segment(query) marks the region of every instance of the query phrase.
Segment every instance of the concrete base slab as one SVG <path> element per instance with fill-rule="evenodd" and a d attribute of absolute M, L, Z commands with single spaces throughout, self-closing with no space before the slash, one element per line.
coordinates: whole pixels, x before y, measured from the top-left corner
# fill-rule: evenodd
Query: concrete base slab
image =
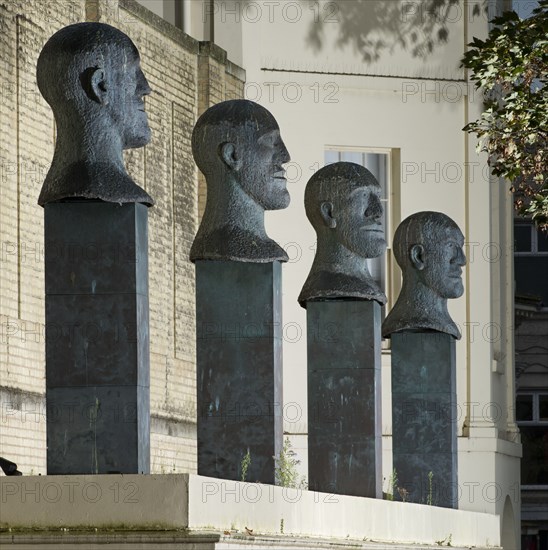
<path fill-rule="evenodd" d="M 300 548 L 327 548 L 335 545 L 369 548 L 395 547 L 400 548 L 435 547 L 449 543 L 454 548 L 464 547 L 490 548 L 500 546 L 500 516 L 421 505 L 284 488 L 265 484 L 236 482 L 187 474 L 164 475 L 33 476 L 14 478 L 0 477 L 0 545 L 17 544 L 19 548 L 51 548 L 62 543 L 64 550 L 85 542 L 87 548 L 104 547 L 106 537 L 114 537 L 109 548 L 174 548 L 183 543 L 191 548 L 252 548 L 277 547 Z"/>

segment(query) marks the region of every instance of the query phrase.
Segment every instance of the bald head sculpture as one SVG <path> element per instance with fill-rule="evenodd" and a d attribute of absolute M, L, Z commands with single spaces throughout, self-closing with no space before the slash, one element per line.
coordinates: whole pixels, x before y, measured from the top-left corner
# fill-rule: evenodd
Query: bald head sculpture
<path fill-rule="evenodd" d="M 382 221 L 383 209 L 380 197 L 381 189 L 373 174 L 363 166 L 347 162 L 338 162 L 324 167 L 314 174 L 307 184 L 305 192 L 305 207 L 307 216 L 317 233 L 317 251 L 312 267 L 298 300 L 303 308 L 308 301 L 317 300 L 352 298 L 378 301 L 382 306 L 386 301 L 386 297 L 376 282 L 371 278 L 366 259 L 379 257 L 386 249 Z"/>
<path fill-rule="evenodd" d="M 192 138 L 192 150 L 196 164 L 207 180 L 207 200 L 204 214 L 190 253 L 190 261 L 205 260 L 224 260 L 261 263 L 275 261 L 287 261 L 287 255 L 281 247 L 267 236 L 264 226 L 264 211 L 283 209 L 289 205 L 290 197 L 286 187 L 284 164 L 291 160 L 281 136 L 279 126 L 270 111 L 249 100 L 232 100 L 217 104 L 205 111 L 197 121 Z"/>
<path fill-rule="evenodd" d="M 86 198 L 120 203 L 139 202 L 152 205 L 153 199 L 128 176 L 123 159 L 123 150 L 141 147 L 150 142 L 151 134 L 142 98 L 152 92 L 141 69 L 138 50 L 128 36 L 112 26 L 101 23 L 79 23 L 62 28 L 49 39 L 42 50 L 37 63 L 37 82 L 41 93 L 53 110 L 57 129 L 57 141 L 53 160 L 38 201 L 40 205 L 60 200 Z"/>
<path fill-rule="evenodd" d="M 401 292 L 395 305 L 383 323 L 382 331 L 385 338 L 395 332 L 408 331 L 434 331 L 449 334 L 459 340 L 461 336 L 460 331 L 449 315 L 446 300 L 460 297 L 464 291 L 462 280 L 462 268 L 467 262 L 463 250 L 464 238 L 459 228 L 454 221 L 443 213 L 426 211 L 414 214 L 405 219 L 396 230 L 393 249 L 396 260 L 402 271 L 403 283 Z"/>

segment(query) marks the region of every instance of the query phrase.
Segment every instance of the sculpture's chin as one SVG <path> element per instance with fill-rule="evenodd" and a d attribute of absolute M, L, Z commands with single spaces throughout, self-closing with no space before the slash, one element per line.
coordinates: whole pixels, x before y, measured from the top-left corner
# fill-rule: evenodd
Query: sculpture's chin
<path fill-rule="evenodd" d="M 382 255 L 386 251 L 387 245 L 386 241 L 382 237 L 381 239 L 377 239 L 372 245 L 371 255 L 367 256 L 368 257 L 372 258 L 376 258 Z"/>
<path fill-rule="evenodd" d="M 151 134 L 150 130 L 149 130 L 137 136 L 132 136 L 131 139 L 127 140 L 124 149 L 130 149 L 143 147 L 151 142 Z"/>
<path fill-rule="evenodd" d="M 138 119 L 131 121 L 126 121 L 123 133 L 124 149 L 140 148 L 151 142 L 151 130 L 148 121 L 147 116 L 145 112 L 140 112 Z"/>
<path fill-rule="evenodd" d="M 368 238 L 362 238 L 356 241 L 343 243 L 348 249 L 364 258 L 376 258 L 382 255 L 386 250 L 386 242 L 383 237 L 377 237 L 374 233 L 375 237 L 368 236 Z"/>
<path fill-rule="evenodd" d="M 266 210 L 278 210 L 287 208 L 290 204 L 291 200 L 289 193 L 286 189 L 279 191 L 276 195 L 271 197 L 267 200 L 263 201 L 263 205 Z"/>
<path fill-rule="evenodd" d="M 445 291 L 441 293 L 441 297 L 449 299 L 454 299 L 458 298 L 462 296 L 464 292 L 464 287 L 461 280 L 453 284 L 453 285 L 443 290 Z"/>
<path fill-rule="evenodd" d="M 454 296 L 451 297 L 453 298 L 460 298 L 464 293 L 464 288 L 462 283 L 458 283 L 460 284 L 456 286 Z"/>

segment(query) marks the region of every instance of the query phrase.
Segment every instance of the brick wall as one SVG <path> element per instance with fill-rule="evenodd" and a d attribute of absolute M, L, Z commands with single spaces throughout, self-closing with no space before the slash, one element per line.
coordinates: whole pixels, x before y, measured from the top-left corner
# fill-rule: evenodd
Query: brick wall
<path fill-rule="evenodd" d="M 201 42 L 198 60 L 198 71 L 200 82 L 203 83 L 198 94 L 198 114 L 200 115 L 211 106 L 224 100 L 243 98 L 244 92 L 245 75 L 242 69 L 227 60 L 225 51 L 210 42 Z M 204 176 L 199 171 L 199 183 L 198 210 L 200 219 L 205 209 L 206 199 L 206 184 Z"/>
<path fill-rule="evenodd" d="M 43 210 L 35 203 L 53 155 L 55 129 L 51 110 L 39 93 L 35 80 L 36 60 L 43 44 L 59 28 L 78 21 L 102 21 L 118 27 L 130 36 L 140 50 L 143 70 L 154 92 L 146 98 L 146 106 L 153 135 L 152 142 L 145 148 L 126 152 L 128 172 L 155 198 L 156 206 L 149 210 L 150 319 L 151 367 L 151 466 L 153 472 L 196 472 L 196 436 L 194 267 L 187 259 L 198 221 L 199 182 L 190 147 L 191 132 L 198 114 L 212 103 L 243 95 L 243 71 L 229 62 L 222 50 L 202 45 L 131 0 L 10 0 L 0 6 L 0 455 L 15 461 L 24 473 L 46 473 L 45 386 Z"/>

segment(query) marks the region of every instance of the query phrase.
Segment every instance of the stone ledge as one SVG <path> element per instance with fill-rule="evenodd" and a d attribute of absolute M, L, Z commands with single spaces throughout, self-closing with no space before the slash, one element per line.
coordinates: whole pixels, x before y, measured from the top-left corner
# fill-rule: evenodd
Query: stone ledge
<path fill-rule="evenodd" d="M 247 536 L 241 535 L 229 536 L 216 533 L 190 533 L 166 531 L 162 533 L 148 532 L 134 533 L 118 531 L 109 533 L 76 532 L 50 533 L 0 533 L 0 546 L 17 545 L 18 550 L 43 548 L 49 549 L 55 544 L 62 544 L 63 550 L 81 550 L 83 545 L 86 550 L 103 550 L 107 543 L 109 550 L 127 549 L 156 550 L 160 544 L 163 550 L 180 550 L 184 545 L 193 550 L 234 550 L 275 549 L 308 550 L 312 549 L 329 550 L 344 550 L 348 549 L 371 550 L 433 550 L 433 546 L 393 543 L 380 543 L 373 541 L 341 540 L 282 536 Z M 451 546 L 451 550 L 470 550 L 469 547 Z M 488 550 L 497 550 L 490 546 Z"/>
<path fill-rule="evenodd" d="M 103 550 L 107 544 L 109 550 L 127 549 L 156 550 L 159 546 L 164 550 L 180 549 L 183 545 L 193 550 L 214 550 L 219 539 L 219 535 L 195 534 L 176 532 L 144 532 L 140 533 L 118 531 L 107 533 L 84 532 L 40 533 L 0 533 L 0 547 L 15 545 L 18 550 L 35 549 L 42 548 L 47 549 L 56 548 L 62 545 L 63 550 Z"/>
<path fill-rule="evenodd" d="M 452 548 L 491 548 L 500 546 L 500 516 L 413 504 L 288 489 L 274 486 L 214 479 L 188 474 L 169 474 L 165 475 L 27 476 L 15 478 L 0 477 L 0 527 L 4 532 L 1 541 L 18 540 L 17 545 L 26 537 L 66 537 L 66 530 L 86 531 L 86 537 L 113 534 L 121 540 L 147 530 L 147 537 L 168 536 L 167 532 L 184 530 L 179 537 L 195 534 L 221 537 L 211 548 L 256 548 L 275 545 L 294 548 L 309 548 L 312 539 L 316 548 L 321 540 L 326 548 L 338 544 L 368 548 L 371 541 L 385 546 L 405 548 L 429 547 L 439 548 L 441 541 L 450 541 Z"/>
<path fill-rule="evenodd" d="M 179 29 L 134 0 L 119 0 L 119 7 L 127 11 L 139 19 L 186 49 L 190 53 L 197 54 L 199 49 L 199 42 Z"/>
<path fill-rule="evenodd" d="M 208 57 L 220 64 L 225 66 L 226 73 L 238 79 L 244 83 L 246 79 L 246 72 L 243 68 L 228 60 L 226 51 L 216 44 L 210 41 L 201 41 L 199 44 L 199 52 L 200 56 Z"/>

